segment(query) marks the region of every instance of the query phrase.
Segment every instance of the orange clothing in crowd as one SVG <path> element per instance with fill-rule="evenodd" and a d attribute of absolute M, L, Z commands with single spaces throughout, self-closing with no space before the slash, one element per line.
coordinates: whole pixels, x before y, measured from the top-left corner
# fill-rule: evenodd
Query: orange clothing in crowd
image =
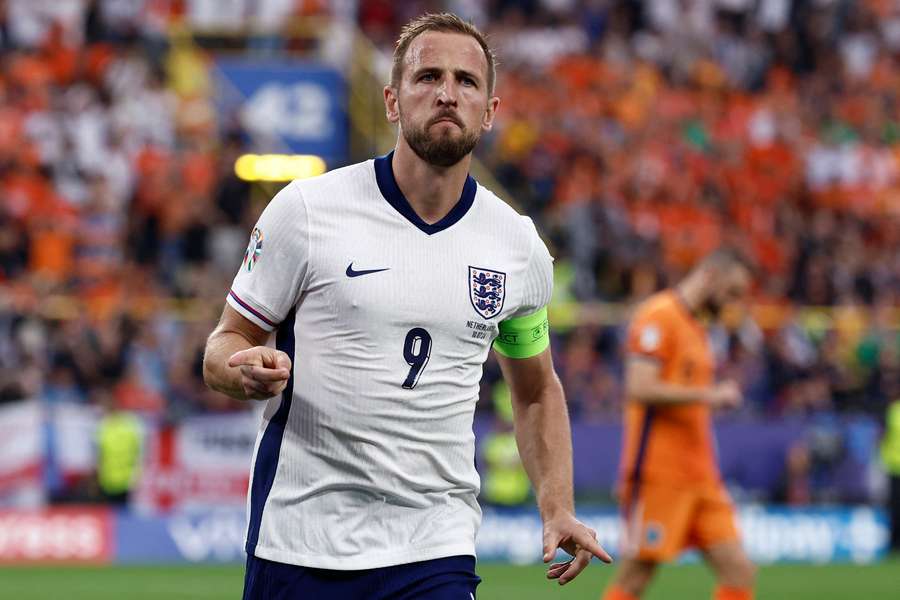
<path fill-rule="evenodd" d="M 52 217 L 59 213 L 59 202 L 49 182 L 37 173 L 26 169 L 18 169 L 13 171 L 0 181 L 0 191 L 3 195 L 7 213 L 17 220 L 27 221 L 37 218 Z"/>
<path fill-rule="evenodd" d="M 33 272 L 56 282 L 64 281 L 71 271 L 73 262 L 74 238 L 65 226 L 60 226 L 57 222 L 51 221 L 33 230 L 31 236 L 29 269 Z"/>

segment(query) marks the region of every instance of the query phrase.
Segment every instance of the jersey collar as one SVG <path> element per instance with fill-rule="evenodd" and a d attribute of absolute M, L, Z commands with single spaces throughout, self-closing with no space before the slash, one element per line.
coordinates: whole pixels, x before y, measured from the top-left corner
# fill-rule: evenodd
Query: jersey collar
<path fill-rule="evenodd" d="M 377 184 L 382 195 L 391 206 L 411 223 L 425 233 L 431 235 L 449 228 L 461 219 L 473 205 L 477 187 L 476 181 L 468 174 L 459 200 L 446 216 L 434 224 L 425 223 L 413 209 L 397 184 L 392 169 L 392 160 L 394 152 L 392 151 L 386 155 L 374 158 L 374 165 Z"/>

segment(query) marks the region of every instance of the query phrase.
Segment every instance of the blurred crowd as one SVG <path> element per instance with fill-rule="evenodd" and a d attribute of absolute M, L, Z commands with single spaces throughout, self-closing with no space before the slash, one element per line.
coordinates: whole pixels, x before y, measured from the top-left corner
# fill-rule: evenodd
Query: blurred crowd
<path fill-rule="evenodd" d="M 260 207 L 251 208 L 251 188 L 234 175 L 233 164 L 245 145 L 241 134 L 216 120 L 206 55 L 168 35 L 172 24 L 214 11 L 216 3 L 190 2 L 20 2 L 13 0 L 0 6 L 0 214 L 0 401 L 39 396 L 48 400 L 102 404 L 111 395 L 120 406 L 173 417 L 199 410 L 235 407 L 236 403 L 204 389 L 200 377 L 201 352 Z"/>
<path fill-rule="evenodd" d="M 698 258 L 724 242 L 744 248 L 760 267 L 753 319 L 713 332 L 724 373 L 743 381 L 752 411 L 773 414 L 849 410 L 880 414 L 886 401 L 900 395 L 900 343 L 897 306 L 900 289 L 900 108 L 896 92 L 900 87 L 900 7 L 894 2 L 694 0 L 661 0 L 642 2 L 535 2 L 490 3 L 490 28 L 504 64 L 498 94 L 504 99 L 495 130 L 481 154 L 491 170 L 530 214 L 537 215 L 554 243 L 565 290 L 576 300 L 632 303 L 656 289 L 675 283 Z M 602 324 L 574 328 L 563 342 L 560 363 L 576 413 L 603 416 L 619 411 L 621 326 Z M 802 310 L 807 306 L 832 307 L 821 311 Z"/>
<path fill-rule="evenodd" d="M 234 159 L 248 147 L 239 125 L 215 111 L 208 53 L 172 31 L 183 25 L 210 37 L 235 33 L 246 52 L 294 51 L 283 30 L 301 16 L 351 20 L 388 53 L 401 23 L 424 10 L 452 9 L 486 28 L 502 59 L 498 91 L 503 101 L 495 129 L 478 152 L 518 205 L 538 221 L 557 257 L 557 302 L 616 303 L 556 327 L 555 352 L 575 419 L 617 420 L 621 404 L 621 344 L 627 307 L 659 288 L 677 281 L 697 258 L 724 241 L 745 248 L 762 267 L 750 317 L 715 327 L 711 333 L 725 375 L 742 380 L 748 399 L 746 413 L 768 415 L 850 412 L 879 414 L 885 401 L 900 394 L 897 294 L 900 289 L 900 106 L 900 10 L 888 1 L 800 0 L 524 0 L 461 0 L 438 2 L 246 0 L 0 0 L 0 402 L 35 396 L 51 402 L 114 403 L 174 420 L 196 411 L 239 410 L 240 404 L 204 389 L 200 377 L 203 344 L 219 313 L 254 220 L 274 190 L 254 188 L 233 175 Z M 486 390 L 498 375 L 489 363 Z"/>

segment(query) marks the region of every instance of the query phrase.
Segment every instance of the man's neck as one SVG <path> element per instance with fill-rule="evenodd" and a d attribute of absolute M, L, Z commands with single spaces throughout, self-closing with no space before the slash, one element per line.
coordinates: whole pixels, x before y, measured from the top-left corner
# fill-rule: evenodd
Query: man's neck
<path fill-rule="evenodd" d="M 686 277 L 676 286 L 675 291 L 691 313 L 698 314 L 706 299 L 706 286 L 704 280 L 703 274 L 699 272 L 693 272 Z"/>
<path fill-rule="evenodd" d="M 410 148 L 401 135 L 396 146 L 392 162 L 393 174 L 399 188 L 417 215 L 426 223 L 433 224 L 439 221 L 449 213 L 459 200 L 468 175 L 472 154 L 466 156 L 456 164 L 450 167 L 436 167 L 425 162 Z"/>

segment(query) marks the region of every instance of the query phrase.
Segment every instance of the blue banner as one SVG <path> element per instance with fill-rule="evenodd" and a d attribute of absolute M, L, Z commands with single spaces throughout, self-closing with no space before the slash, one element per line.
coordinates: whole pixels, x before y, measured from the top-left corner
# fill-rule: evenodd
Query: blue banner
<path fill-rule="evenodd" d="M 227 122 L 236 117 L 254 141 L 254 150 L 261 152 L 286 152 L 317 155 L 325 159 L 329 167 L 345 162 L 347 158 L 348 130 L 346 111 L 346 87 L 344 79 L 337 70 L 319 64 L 302 62 L 230 60 L 224 59 L 217 62 L 219 79 L 217 89 L 217 105 L 223 121 Z"/>
<path fill-rule="evenodd" d="M 115 535 L 115 563 L 232 563 L 245 561 L 243 542 L 246 526 L 246 512 L 242 509 L 224 509 L 222 510 L 178 513 L 170 516 L 147 516 L 124 512 L 119 513 L 116 518 Z"/>
<path fill-rule="evenodd" d="M 868 563 L 882 559 L 887 551 L 889 531 L 887 518 L 883 511 L 870 507 L 848 508 L 792 508 L 748 505 L 738 509 L 738 519 L 744 545 L 752 561 L 762 564 L 781 562 L 816 563 L 843 562 Z M 540 562 L 542 525 L 538 513 L 523 511 L 497 511 L 485 513 L 477 545 L 479 560 L 509 562 L 526 564 Z M 600 544 L 616 557 L 620 541 L 621 522 L 615 509 L 579 511 L 579 519 L 597 531 Z M 680 560 L 691 561 L 696 559 L 695 553 L 686 552 Z"/>
<path fill-rule="evenodd" d="M 887 552 L 888 522 L 883 511 L 869 507 L 849 508 L 791 508 L 752 506 L 739 508 L 739 522 L 745 546 L 752 560 L 761 564 L 780 562 L 818 563 L 841 562 L 868 563 L 882 559 Z M 168 516 L 141 516 L 120 512 L 115 521 L 115 563 L 175 562 L 198 563 L 233 563 L 244 561 L 243 539 L 246 525 L 246 513 L 241 508 L 215 511 L 187 513 Z M 476 546 L 479 562 L 541 563 L 542 522 L 535 510 L 486 510 Z M 579 517 L 597 531 L 600 543 L 615 556 L 620 536 L 620 521 L 614 509 L 579 511 Z M 681 560 L 696 560 L 695 554 L 686 553 Z"/>

